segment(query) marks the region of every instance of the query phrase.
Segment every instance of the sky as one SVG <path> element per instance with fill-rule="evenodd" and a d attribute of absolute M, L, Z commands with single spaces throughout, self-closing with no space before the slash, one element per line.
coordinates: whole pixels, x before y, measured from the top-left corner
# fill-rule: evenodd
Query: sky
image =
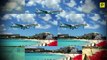
<path fill-rule="evenodd" d="M 106 29 L 106 25 L 107 15 L 104 14 L 103 11 L 100 10 L 104 10 L 99 8 L 99 5 L 97 0 L 18 0 L 19 3 L 16 3 L 16 1 L 12 2 L 6 2 L 8 3 L 4 6 L 8 6 L 8 8 L 6 8 L 6 11 L 12 12 L 10 15 L 10 13 L 8 14 L 4 14 L 1 19 L 1 20 L 6 23 L 4 23 L 0 24 L 0 26 L 4 32 L 2 33 L 17 34 L 18 34 L 26 36 L 32 36 L 32 35 L 44 32 L 50 32 L 50 33 L 55 35 L 60 34 L 68 34 L 74 36 L 78 36 L 83 35 L 88 33 L 97 32 L 101 34 L 106 36 L 106 32 L 105 34 Z M 86 24 L 88 25 L 84 27 L 80 27 L 77 29 L 72 30 L 67 28 L 60 28 L 59 26 L 59 22 L 70 24 Z M 10 28 L 11 25 L 16 23 L 21 24 L 32 24 L 34 23 L 39 25 L 33 28 L 34 27 L 32 27 L 28 29 L 24 30 L 17 28 Z M 49 10 L 49 11 L 52 10 L 61 10 L 63 11 L 58 14 L 37 14 L 35 13 L 36 9 Z M 16 13 L 12 13 L 14 12 L 12 11 L 16 11 Z M 18 12 L 22 11 L 21 12 L 21 13 Z M 20 5 L 18 4 L 21 3 Z M 23 10 L 23 14 L 22 12 Z"/>

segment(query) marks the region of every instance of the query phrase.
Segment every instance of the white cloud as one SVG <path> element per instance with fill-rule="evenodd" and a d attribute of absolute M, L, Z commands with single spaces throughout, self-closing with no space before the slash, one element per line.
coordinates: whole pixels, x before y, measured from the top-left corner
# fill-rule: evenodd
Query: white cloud
<path fill-rule="evenodd" d="M 81 0 L 80 2 L 82 5 L 83 1 L 83 0 Z"/>
<path fill-rule="evenodd" d="M 12 19 L 10 15 L 11 14 L 5 14 L 2 18 L 2 20 L 5 20 Z"/>
<path fill-rule="evenodd" d="M 0 33 L 5 31 L 6 29 L 5 30 L 5 25 L 4 24 L 0 24 Z"/>
<path fill-rule="evenodd" d="M 8 14 L 4 15 L 3 19 L 10 19 L 15 18 L 18 22 L 23 21 L 21 22 L 34 23 L 39 25 L 35 27 L 37 28 L 40 29 L 47 29 L 51 27 L 51 25 L 43 25 L 38 23 L 35 19 L 36 15 L 34 14 Z M 44 20 L 48 22 L 52 17 L 48 14 L 42 18 L 44 19 Z M 51 21 L 50 20 L 51 24 L 56 25 L 57 25 L 57 21 Z M 13 29 L 16 30 L 18 29 Z M 13 22 L 12 24 L 14 24 Z"/>
<path fill-rule="evenodd" d="M 59 8 L 59 6 L 60 0 L 45 0 L 43 4 L 44 5 L 48 7 L 49 8 Z"/>
<path fill-rule="evenodd" d="M 71 0 L 69 4 L 68 2 L 67 5 L 70 7 L 75 7 L 73 6 L 77 5 L 75 1 L 76 0 Z"/>
<path fill-rule="evenodd" d="M 93 1 L 91 0 L 85 0 L 84 6 L 83 4 L 82 7 L 82 11 L 86 13 L 89 13 L 95 9 L 96 7 Z"/>
<path fill-rule="evenodd" d="M 38 29 L 47 29 L 51 27 L 50 25 L 45 25 L 37 24 L 39 25 L 35 27 Z"/>
<path fill-rule="evenodd" d="M 67 13 L 64 9 L 62 12 L 59 12 L 61 13 L 56 16 L 58 17 L 61 16 L 59 17 L 64 17 L 68 14 Z"/>
<path fill-rule="evenodd" d="M 84 17 L 83 19 L 84 15 L 85 14 L 70 14 L 69 17 L 70 21 L 78 23 L 84 23 Z"/>
<path fill-rule="evenodd" d="M 35 19 L 36 15 L 34 14 L 19 14 L 16 16 L 17 20 L 24 22 L 31 23 L 35 23 Z"/>
<path fill-rule="evenodd" d="M 94 16 L 90 17 L 93 21 L 98 21 L 100 18 L 99 14 L 94 14 Z"/>
<path fill-rule="evenodd" d="M 25 5 L 28 6 L 35 6 L 36 5 L 34 1 L 35 0 L 29 0 L 29 2 Z"/>
<path fill-rule="evenodd" d="M 17 18 L 15 19 L 19 22 L 20 21 L 30 23 L 36 23 L 35 19 L 36 15 L 34 14 L 8 14 L 4 15 L 2 19 L 5 20 L 11 19 L 10 20 L 13 18 Z"/>
<path fill-rule="evenodd" d="M 57 15 L 58 18 L 62 17 L 62 18 L 65 18 L 65 19 L 67 22 L 70 22 L 70 21 L 75 23 L 81 24 L 82 22 L 83 24 L 87 24 L 87 26 L 84 27 L 86 29 L 96 29 L 100 27 L 100 25 L 97 24 L 88 24 L 86 21 L 86 20 L 84 20 L 85 14 L 76 14 L 75 12 L 67 12 L 67 11 L 63 11 L 63 12 L 61 12 L 60 14 Z M 96 21 L 100 19 L 100 16 L 98 14 L 96 14 L 92 17 L 91 18 L 93 21 Z M 90 17 L 89 18 L 90 18 Z M 104 22 L 103 22 L 104 23 Z M 64 30 L 64 29 L 63 30 Z"/>
<path fill-rule="evenodd" d="M 10 1 L 6 3 L 3 7 L 3 11 L 11 11 L 12 13 L 12 10 L 21 11 L 23 8 L 25 4 L 25 0 L 8 0 Z"/>
<path fill-rule="evenodd" d="M 7 3 L 5 7 L 6 9 L 6 10 L 10 11 L 17 7 L 17 4 L 14 2 L 9 2 L 11 3 Z"/>
<path fill-rule="evenodd" d="M 84 16 L 86 15 L 82 14 L 77 14 L 74 12 L 68 12 L 64 11 L 60 13 L 60 15 L 59 13 L 57 17 L 61 17 L 66 19 L 66 21 L 69 21 L 77 23 L 84 23 Z"/>
<path fill-rule="evenodd" d="M 86 24 L 88 25 L 83 28 L 88 29 L 96 29 L 100 27 L 100 25 L 96 25 L 98 24 L 94 25 Z"/>
<path fill-rule="evenodd" d="M 79 6 L 75 9 L 78 11 L 82 11 L 82 7 L 80 6 Z"/>
<path fill-rule="evenodd" d="M 107 24 L 107 20 L 101 20 L 103 21 L 99 21 L 97 22 L 103 25 L 106 25 Z"/>
<path fill-rule="evenodd" d="M 62 10 L 64 11 L 60 12 L 61 13 L 56 15 L 56 16 L 59 20 L 61 18 L 59 17 L 65 18 L 69 18 L 70 13 L 71 14 L 75 14 L 75 12 L 73 11 L 67 12 L 69 11 Z"/>
<path fill-rule="evenodd" d="M 19 6 L 15 9 L 18 11 L 21 11 L 23 8 Z"/>
<path fill-rule="evenodd" d="M 29 10 L 27 10 L 26 9 L 25 14 L 30 14 Z"/>
<path fill-rule="evenodd" d="M 54 25 L 58 25 L 58 21 L 54 20 L 55 21 L 49 21 Z"/>
<path fill-rule="evenodd" d="M 14 0 L 16 2 L 19 4 L 24 6 L 25 4 L 25 0 Z M 12 0 L 12 1 L 13 1 L 13 0 Z"/>
<path fill-rule="evenodd" d="M 100 18 L 102 17 L 98 14 L 93 14 L 95 15 L 91 17 L 89 15 L 89 19 L 90 18 L 94 21 L 92 22 L 95 22 L 99 24 L 106 25 L 107 21 L 105 20 L 102 19 L 104 18 Z"/>
<path fill-rule="evenodd" d="M 47 6 L 45 7 L 52 8 L 59 8 L 59 6 L 60 0 L 29 0 L 27 4 L 25 5 L 28 6 L 36 6 L 37 3 L 42 5 L 42 7 Z"/>
<path fill-rule="evenodd" d="M 53 18 L 48 14 L 45 15 L 47 16 L 42 17 L 43 20 L 48 21 Z"/>

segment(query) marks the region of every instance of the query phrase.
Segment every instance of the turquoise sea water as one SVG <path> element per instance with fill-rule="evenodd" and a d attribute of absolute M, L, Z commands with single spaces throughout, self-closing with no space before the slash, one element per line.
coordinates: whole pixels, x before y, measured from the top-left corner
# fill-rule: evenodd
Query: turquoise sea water
<path fill-rule="evenodd" d="M 0 47 L 0 53 L 4 55 L 2 57 L 3 59 L 1 60 L 25 60 L 25 51 L 24 47 Z"/>
<path fill-rule="evenodd" d="M 58 60 L 62 58 L 65 58 L 65 56 L 63 55 L 54 54 L 42 53 L 25 53 L 25 60 Z"/>
<path fill-rule="evenodd" d="M 65 39 L 58 39 L 58 46 L 83 46 L 89 43 L 88 41 L 81 40 L 77 40 Z"/>
<path fill-rule="evenodd" d="M 35 45 L 41 43 L 38 41 L 34 41 L 21 39 L 2 39 L 0 43 L 1 46 L 24 46 Z"/>

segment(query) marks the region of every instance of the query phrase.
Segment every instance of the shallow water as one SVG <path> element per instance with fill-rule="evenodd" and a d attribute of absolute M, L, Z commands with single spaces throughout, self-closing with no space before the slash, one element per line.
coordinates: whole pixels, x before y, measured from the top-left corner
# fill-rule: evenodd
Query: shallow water
<path fill-rule="evenodd" d="M 0 47 L 0 52 L 3 56 L 2 55 L 2 60 L 25 60 L 25 51 L 24 47 Z"/>
<path fill-rule="evenodd" d="M 25 60 L 58 60 L 62 58 L 65 58 L 65 56 L 63 55 L 54 54 L 42 53 L 25 53 Z"/>
<path fill-rule="evenodd" d="M 63 39 L 58 39 L 58 46 L 83 46 L 89 43 L 88 41 L 81 40 L 77 40 L 65 39 L 67 40 Z"/>
<path fill-rule="evenodd" d="M 0 43 L 1 46 L 24 46 L 35 45 L 41 43 L 38 41 L 34 41 L 21 39 L 2 39 Z"/>

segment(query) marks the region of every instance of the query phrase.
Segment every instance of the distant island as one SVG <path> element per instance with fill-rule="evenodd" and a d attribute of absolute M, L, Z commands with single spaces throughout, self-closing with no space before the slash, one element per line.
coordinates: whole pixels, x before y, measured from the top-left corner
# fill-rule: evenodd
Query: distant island
<path fill-rule="evenodd" d="M 22 36 L 19 34 L 0 34 L 0 38 L 3 39 L 33 39 L 46 40 L 50 40 L 48 39 L 52 40 L 56 40 L 56 37 L 52 34 L 48 32 L 44 32 L 42 33 L 37 34 L 30 36 Z"/>
<path fill-rule="evenodd" d="M 71 36 L 68 34 L 59 34 L 56 36 L 55 36 L 49 32 L 45 32 L 37 34 L 30 36 L 22 36 L 19 34 L 0 34 L 0 38 L 3 39 L 15 39 L 13 38 L 17 39 L 15 38 L 20 39 L 33 39 L 46 40 L 51 40 L 64 39 L 85 39 L 88 40 L 86 39 L 91 40 L 106 40 L 107 38 L 106 36 L 103 36 L 103 35 L 96 32 L 90 33 L 85 34 L 81 36 Z"/>
<path fill-rule="evenodd" d="M 107 38 L 107 37 L 102 35 L 102 34 L 95 32 L 91 33 L 88 33 L 81 36 L 70 36 L 67 34 L 60 34 L 58 35 L 58 39 L 80 39 L 93 40 L 106 40 Z"/>
<path fill-rule="evenodd" d="M 66 53 L 70 54 L 71 53 L 76 53 L 74 54 L 79 53 L 81 54 L 82 52 L 82 50 L 79 50 L 74 47 L 67 46 L 67 47 L 60 48 L 55 50 L 47 50 L 43 48 L 26 48 L 25 51 L 27 53 L 48 53 L 46 52 L 51 53 Z"/>

